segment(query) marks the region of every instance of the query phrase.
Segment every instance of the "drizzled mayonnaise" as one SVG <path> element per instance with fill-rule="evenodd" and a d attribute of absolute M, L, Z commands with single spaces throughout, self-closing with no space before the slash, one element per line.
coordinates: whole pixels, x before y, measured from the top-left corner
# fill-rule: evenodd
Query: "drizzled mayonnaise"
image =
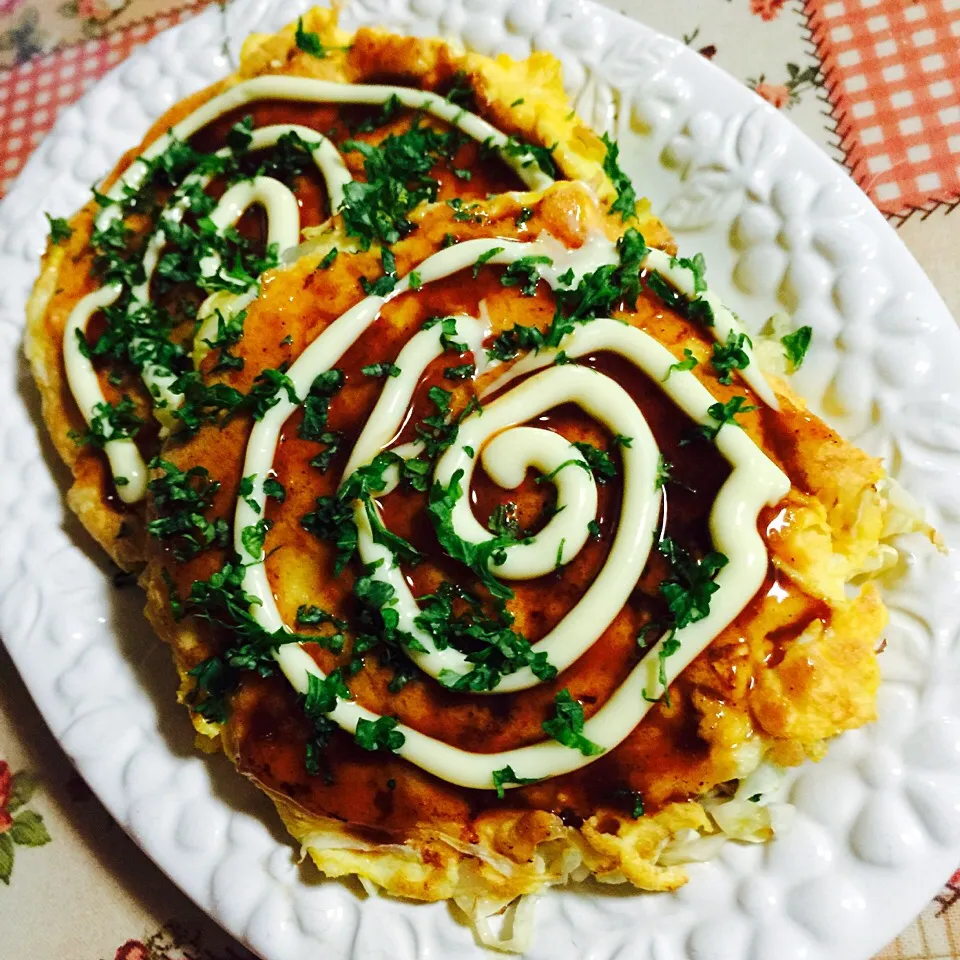
<path fill-rule="evenodd" d="M 707 411 L 716 400 L 691 372 L 673 370 L 674 355 L 648 334 L 612 319 L 596 319 L 567 335 L 557 348 L 526 356 L 490 389 L 500 390 L 519 374 L 547 367 L 461 422 L 457 442 L 438 459 L 433 479 L 445 485 L 459 469 L 468 490 L 477 452 L 494 482 L 515 487 L 529 464 L 551 470 L 577 453 L 555 434 L 521 425 L 560 402 L 575 402 L 614 431 L 634 438 L 623 451 L 624 495 L 616 537 L 604 567 L 575 608 L 536 646 L 559 671 L 570 665 L 596 641 L 622 607 L 641 574 L 652 545 L 660 498 L 655 482 L 659 451 L 641 412 L 623 388 L 599 372 L 574 364 L 553 365 L 560 350 L 570 359 L 605 350 L 617 352 L 660 386 L 681 410 L 699 424 L 714 424 Z M 727 556 L 707 617 L 675 632 L 680 648 L 664 660 L 668 685 L 750 601 L 766 575 L 768 553 L 755 525 L 762 506 L 775 504 L 790 488 L 789 480 L 741 428 L 726 427 L 716 437 L 717 448 L 733 467 L 710 512 L 710 529 L 715 548 Z M 494 754 L 464 751 L 401 724 L 397 728 L 406 740 L 396 753 L 440 778 L 468 788 L 491 788 L 494 772 L 509 766 L 519 778 L 545 778 L 576 770 L 594 759 L 551 740 Z M 533 543 L 507 547 L 507 562 L 491 571 L 503 579 L 520 579 L 554 567 L 562 534 L 570 533 L 570 548 L 564 543 L 561 561 L 567 563 L 584 544 L 590 506 L 595 510 L 596 492 L 585 471 L 566 469 L 557 474 L 558 501 L 569 508 L 552 518 Z M 423 371 L 440 349 L 435 328 L 412 337 L 397 360 L 402 372 L 386 386 L 351 455 L 345 477 L 374 458 L 396 432 Z M 658 678 L 661 639 L 585 726 L 582 734 L 607 751 L 631 733 L 665 689 Z M 400 628 L 418 639 L 427 652 L 408 651 L 419 667 L 435 678 L 443 669 L 465 674 L 472 666 L 454 649 L 437 650 L 428 634 L 416 627 L 417 605 L 388 549 L 374 542 L 364 509 L 356 508 L 360 557 L 367 563 L 382 562 L 371 575 L 393 585 Z M 378 317 L 384 304 L 410 289 L 405 276 L 387 296 L 369 296 L 333 322 L 287 371 L 298 397 L 305 397 L 315 377 L 332 368 Z M 235 550 L 243 557 L 242 531 L 260 517 L 266 500 L 261 481 L 270 475 L 281 428 L 298 405 L 284 396 L 252 429 L 242 474 L 255 476 L 252 495 L 238 500 L 234 521 Z M 537 241 L 471 240 L 434 254 L 415 268 L 423 285 L 463 270 L 496 248 L 502 248 L 483 262 L 502 265 L 558 248 L 555 239 L 543 234 Z M 278 610 L 263 562 L 246 566 L 243 589 L 258 600 L 249 610 L 266 631 L 289 630 Z M 617 262 L 615 248 L 595 237 L 579 251 L 567 251 L 562 263 L 542 267 L 541 277 L 553 286 L 568 268 L 575 272 L 571 285 L 598 265 L 598 250 L 607 244 L 609 264 Z M 291 642 L 278 648 L 275 659 L 296 691 L 306 694 L 309 674 L 325 676 L 301 643 Z M 491 538 L 470 513 L 468 498 L 462 497 L 453 519 L 459 536 L 476 544 Z M 328 717 L 351 733 L 360 719 L 377 720 L 377 714 L 351 701 L 340 701 Z M 527 689 L 540 681 L 526 668 L 502 677 L 493 693 Z M 482 320 L 459 316 L 456 332 L 475 351 Z M 566 485 L 567 476 L 582 475 L 576 488 Z"/>

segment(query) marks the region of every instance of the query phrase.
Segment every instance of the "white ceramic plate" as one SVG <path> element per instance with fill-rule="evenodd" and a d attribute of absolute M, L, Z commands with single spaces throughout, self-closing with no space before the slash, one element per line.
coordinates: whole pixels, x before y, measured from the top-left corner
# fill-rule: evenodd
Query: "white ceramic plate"
<path fill-rule="evenodd" d="M 166 652 L 145 626 L 137 589 L 117 591 L 93 546 L 63 509 L 64 473 L 38 427 L 37 399 L 20 354 L 24 307 L 47 229 L 41 213 L 69 214 L 86 200 L 90 187 L 172 102 L 226 73 L 249 30 L 274 30 L 300 13 L 301 3 L 237 0 L 223 12 L 215 6 L 138 50 L 60 117 L 0 208 L 0 632 L 52 730 L 102 801 L 167 874 L 226 928 L 268 960 L 463 958 L 481 953 L 447 907 L 363 898 L 298 866 L 268 804 L 221 759 L 195 756 Z M 376 22 L 406 32 L 455 36 L 484 53 L 550 49 L 562 59 L 568 86 L 586 120 L 619 136 L 629 170 L 666 218 L 686 252 L 705 251 L 712 283 L 752 327 L 783 307 L 816 330 L 800 386 L 817 409 L 879 456 L 924 505 L 950 545 L 960 545 L 960 399 L 956 392 L 960 337 L 944 305 L 898 238 L 843 172 L 788 122 L 743 87 L 684 47 L 610 11 L 576 0 L 359 0 L 347 5 L 346 26 Z M 611 960 L 864 960 L 908 923 L 960 859 L 960 564 L 913 543 L 907 570 L 886 595 L 891 608 L 879 723 L 836 742 L 827 760 L 800 770 L 791 789 L 800 816 L 789 834 L 768 847 L 728 845 L 716 863 L 694 867 L 690 884 L 676 895 L 641 896 L 592 887 L 551 893 L 540 902 L 532 958 Z"/>

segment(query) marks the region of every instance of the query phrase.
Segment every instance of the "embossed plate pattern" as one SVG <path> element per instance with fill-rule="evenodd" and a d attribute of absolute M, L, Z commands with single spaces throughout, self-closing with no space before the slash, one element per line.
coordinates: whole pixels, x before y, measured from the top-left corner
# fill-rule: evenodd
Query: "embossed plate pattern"
<path fill-rule="evenodd" d="M 143 623 L 137 591 L 117 592 L 94 550 L 62 505 L 63 472 L 38 429 L 37 400 L 20 354 L 24 304 L 47 232 L 42 210 L 66 215 L 85 201 L 89 186 L 173 102 L 226 73 L 248 31 L 275 29 L 298 14 L 301 3 L 237 0 L 224 11 L 214 7 L 138 50 L 61 117 L 0 208 L 0 448 L 0 632 L 52 730 L 108 808 L 160 866 L 214 918 L 268 960 L 468 957 L 481 953 L 444 905 L 414 906 L 358 894 L 298 868 L 265 803 L 220 760 L 193 755 L 166 654 Z M 566 82 L 585 120 L 617 134 L 639 188 L 653 198 L 687 251 L 704 250 L 712 282 L 753 328 L 778 308 L 815 327 L 814 344 L 799 385 L 817 409 L 879 456 L 924 505 L 950 545 L 960 545 L 960 400 L 954 387 L 960 364 L 960 337 L 944 305 L 902 244 L 844 173 L 775 111 L 686 48 L 608 10 L 577 0 L 355 0 L 344 15 L 347 25 L 380 23 L 406 32 L 456 36 L 482 52 L 551 50 L 563 60 Z M 912 543 L 903 575 L 887 592 L 891 613 L 878 724 L 838 740 L 825 762 L 800 769 L 791 787 L 799 816 L 791 832 L 768 847 L 728 845 L 715 863 L 693 867 L 691 884 L 675 895 L 638 896 L 593 887 L 551 893 L 539 903 L 532 958 L 614 960 L 864 960 L 910 920 L 960 858 L 960 561 Z"/>

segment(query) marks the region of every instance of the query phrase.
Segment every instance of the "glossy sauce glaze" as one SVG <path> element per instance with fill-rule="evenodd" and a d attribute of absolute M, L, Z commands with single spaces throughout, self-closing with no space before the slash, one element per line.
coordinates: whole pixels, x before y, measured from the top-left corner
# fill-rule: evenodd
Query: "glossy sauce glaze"
<path fill-rule="evenodd" d="M 794 605 L 761 589 L 753 603 L 671 687 L 671 706 L 661 701 L 622 744 L 581 771 L 511 791 L 509 805 L 549 809 L 574 822 L 601 807 L 629 808 L 627 791 L 640 791 L 651 809 L 736 775 L 728 758 L 697 733 L 701 715 L 692 702 L 703 690 L 739 711 L 743 706 L 737 675 L 755 671 L 771 651 L 760 632 L 741 628 L 752 621 L 779 622 L 784 636 L 810 614 L 802 602 Z M 426 821 L 462 822 L 485 810 L 503 807 L 492 791 L 464 790 L 416 769 L 397 757 L 359 750 L 346 735 L 336 735 L 325 753 L 326 775 L 307 776 L 302 751 L 310 729 L 292 692 L 282 679 L 250 679 L 235 698 L 229 738 L 242 769 L 271 789 L 285 793 L 313 813 L 333 816 L 397 836 Z M 351 683 L 354 698 L 419 730 L 471 750 L 490 751 L 543 739 L 541 728 L 557 689 L 568 687 L 591 717 L 639 658 L 635 633 L 660 603 L 656 588 L 665 570 L 655 553 L 628 604 L 593 647 L 555 681 L 519 694 L 481 696 L 448 692 L 434 682 L 414 679 L 397 695 L 386 689 L 394 670 L 368 655 L 365 668 Z M 380 385 L 358 370 L 369 362 L 393 360 L 412 331 L 433 313 L 476 312 L 482 299 L 495 327 L 541 321 L 553 314 L 548 290 L 528 299 L 500 287 L 497 268 L 484 268 L 470 284 L 459 275 L 429 285 L 417 297 L 405 294 L 388 305 L 365 338 L 338 362 L 347 384 L 331 403 L 329 425 L 345 434 L 344 452 L 350 449 L 379 394 Z M 283 507 L 268 503 L 268 517 L 275 521 L 267 565 L 285 621 L 293 623 L 298 604 L 315 603 L 348 619 L 352 612 L 352 572 L 333 578 L 330 551 L 299 527 L 298 517 L 309 510 L 315 496 L 334 492 L 346 454 L 342 451 L 325 477 L 308 465 L 317 445 L 298 440 L 296 412 L 285 425 L 272 469 L 288 493 Z M 691 424 L 660 391 L 620 358 L 600 353 L 584 362 L 625 384 L 645 414 L 665 455 L 675 463 L 674 482 L 667 487 L 665 533 L 705 548 L 707 507 L 730 468 L 711 445 L 701 442 L 680 446 Z M 600 487 L 600 536 L 557 574 L 512 585 L 517 628 L 536 641 L 574 605 L 606 556 L 616 523 L 619 479 Z M 441 578 L 471 582 L 462 567 L 431 552 L 432 531 L 423 524 L 423 496 L 398 490 L 383 499 L 385 524 L 426 552 L 426 562 L 405 572 L 415 594 L 431 591 Z M 479 522 L 500 502 L 515 501 L 521 518 L 538 516 L 549 496 L 531 475 L 508 497 L 480 470 L 471 491 Z M 679 341 L 702 338 L 702 333 L 646 296 L 630 321 Z M 606 447 L 607 435 L 578 410 L 564 405 L 537 420 L 570 439 L 585 439 Z M 429 407 L 425 391 L 442 381 L 442 368 L 471 358 L 446 353 L 420 381 L 400 442 Z M 455 392 L 454 409 L 465 404 L 473 385 L 446 383 Z M 310 651 L 324 670 L 331 670 L 337 659 L 313 646 Z M 729 388 L 709 384 L 719 399 L 744 390 L 742 383 Z M 758 431 L 759 416 L 743 417 L 748 432 Z M 782 580 L 780 590 L 792 599 L 802 595 Z M 281 316 L 275 343 L 287 333 Z M 770 417 L 764 433 L 780 420 Z M 420 254 L 404 250 L 414 263 Z"/>
<path fill-rule="evenodd" d="M 278 124 L 292 124 L 324 134 L 339 148 L 351 139 L 375 145 L 392 135 L 403 135 L 415 122 L 446 133 L 453 129 L 442 120 L 400 106 L 388 113 L 381 107 L 328 103 L 302 103 L 265 99 L 225 112 L 192 136 L 191 146 L 208 154 L 224 149 L 234 124 L 246 123 L 256 130 Z M 96 308 L 87 320 L 82 313 L 73 320 L 83 305 L 76 300 L 66 332 L 65 359 L 75 404 L 80 389 L 84 398 L 79 411 L 89 423 L 95 401 L 115 404 L 125 395 L 135 399 L 139 418 L 148 422 L 155 388 L 146 389 L 116 364 L 97 363 L 91 368 L 86 389 L 79 386 L 85 361 L 75 351 L 74 327 L 88 344 L 95 344 L 106 323 Z M 441 199 L 460 197 L 467 201 L 494 192 L 519 189 L 524 185 L 518 174 L 504 163 L 486 155 L 465 134 L 458 134 L 460 145 L 452 156 L 436 163 L 430 173 Z M 143 441 L 136 444 L 137 454 L 114 461 L 119 441 L 108 442 L 106 449 L 116 475 L 126 474 L 127 485 L 111 484 L 109 471 L 102 479 L 105 506 L 120 509 L 143 498 L 146 462 L 157 452 L 156 430 L 145 430 Z M 268 167 L 268 174 L 279 174 L 293 194 L 302 230 L 326 222 L 332 214 L 328 182 L 313 163 L 306 161 L 295 175 L 284 175 L 282 168 Z M 189 343 L 196 329 L 193 317 L 204 296 L 194 284 L 168 282 L 166 291 L 159 295 L 153 280 L 146 291 L 152 300 L 169 312 L 176 322 L 170 339 Z M 236 224 L 238 232 L 258 255 L 265 251 L 269 220 L 263 207 L 255 204 L 244 210 Z M 124 219 L 131 232 L 126 241 L 129 257 L 142 257 L 154 222 L 151 217 L 136 213 Z M 248 150 L 239 161 L 240 174 L 252 175 L 264 159 L 273 157 L 281 147 Z M 348 152 L 344 157 L 353 180 L 366 179 L 360 152 Z M 209 197 L 220 201 L 228 185 L 216 175 L 205 189 Z M 173 197 L 169 186 L 154 190 L 155 210 L 161 210 Z M 183 221 L 192 226 L 197 220 L 188 208 Z M 98 295 L 95 281 L 88 286 L 91 298 Z M 177 398 L 165 397 L 160 407 L 168 407 Z M 108 206 L 95 220 L 101 225 Z M 136 474 L 138 482 L 128 482 Z"/>

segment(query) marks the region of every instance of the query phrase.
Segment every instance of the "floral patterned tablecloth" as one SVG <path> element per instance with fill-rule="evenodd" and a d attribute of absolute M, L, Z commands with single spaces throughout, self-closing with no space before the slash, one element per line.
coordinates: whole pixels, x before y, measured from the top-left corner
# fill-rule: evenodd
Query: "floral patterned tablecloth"
<path fill-rule="evenodd" d="M 960 221 L 949 214 L 960 204 L 960 0 L 603 0 L 606 4 L 677 37 L 736 76 L 797 123 L 845 168 L 898 230 L 955 313 L 960 315 L 960 276 L 954 268 Z M 198 911 L 146 858 L 100 806 L 45 727 L 4 650 L 0 646 L 0 960 L 244 960 L 251 956 Z M 72 102 L 140 43 L 199 9 L 207 0 L 0 0 L 0 198 L 53 123 L 59 109 Z M 877 960 L 943 960 L 960 957 L 960 870 L 922 914 Z"/>

